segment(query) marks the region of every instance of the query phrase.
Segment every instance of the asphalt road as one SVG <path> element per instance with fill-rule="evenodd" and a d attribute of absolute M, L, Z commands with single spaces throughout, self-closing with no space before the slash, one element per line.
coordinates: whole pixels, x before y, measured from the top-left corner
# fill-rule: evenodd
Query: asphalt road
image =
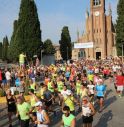
<path fill-rule="evenodd" d="M 116 93 L 114 88 L 114 84 L 108 80 L 105 82 L 107 85 L 107 96 L 105 100 L 104 107 L 104 109 L 102 113 L 98 113 L 98 111 L 94 117 L 93 126 L 94 127 L 124 127 L 124 97 L 120 98 Z M 8 127 L 8 125 L 7 112 L 5 106 L 6 108 L 6 104 L 1 104 L 0 107 L 0 127 Z M 52 123 L 50 126 L 51 127 L 60 127 L 61 120 L 61 116 L 60 109 L 57 105 L 55 108 L 55 109 L 57 112 L 57 117 L 54 117 L 52 113 L 51 115 L 51 119 Z M 77 114 L 77 127 L 81 127 L 82 126 L 81 117 L 81 113 Z M 19 123 L 16 117 L 14 115 L 13 120 L 13 127 L 19 127 Z M 98 110 L 98 106 L 96 105 L 95 104 L 96 111 Z"/>

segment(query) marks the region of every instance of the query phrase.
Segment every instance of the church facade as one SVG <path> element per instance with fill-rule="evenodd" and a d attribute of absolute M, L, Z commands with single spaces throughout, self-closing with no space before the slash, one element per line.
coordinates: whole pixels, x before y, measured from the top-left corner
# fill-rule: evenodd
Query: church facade
<path fill-rule="evenodd" d="M 82 43 L 89 42 L 93 42 L 93 48 L 85 49 L 84 48 L 85 52 L 86 58 L 95 59 L 103 59 L 110 56 L 116 56 L 116 50 L 115 43 L 116 45 L 115 38 L 116 35 L 114 27 L 112 20 L 112 11 L 110 5 L 109 8 L 109 13 L 110 14 L 106 15 L 105 10 L 105 0 L 90 0 L 90 14 L 87 10 L 86 15 L 86 24 L 85 33 L 80 37 L 78 34 L 78 38 L 77 42 Z"/>

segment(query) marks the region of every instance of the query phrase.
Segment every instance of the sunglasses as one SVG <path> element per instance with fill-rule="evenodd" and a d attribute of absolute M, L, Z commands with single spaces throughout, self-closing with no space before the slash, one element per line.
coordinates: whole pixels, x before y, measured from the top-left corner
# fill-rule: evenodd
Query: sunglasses
<path fill-rule="evenodd" d="M 67 111 L 63 111 L 63 114 L 67 114 L 68 112 Z"/>

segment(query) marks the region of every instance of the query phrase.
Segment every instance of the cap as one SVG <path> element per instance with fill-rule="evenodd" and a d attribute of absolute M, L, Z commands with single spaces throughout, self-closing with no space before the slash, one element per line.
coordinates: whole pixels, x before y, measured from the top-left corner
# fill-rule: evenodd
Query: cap
<path fill-rule="evenodd" d="M 35 105 L 35 107 L 40 106 L 42 106 L 42 102 L 41 101 L 37 101 L 39 102 L 35 103 L 34 107 Z"/>
<path fill-rule="evenodd" d="M 66 94 L 69 95 L 73 94 L 72 93 L 72 91 L 71 90 L 67 90 Z"/>

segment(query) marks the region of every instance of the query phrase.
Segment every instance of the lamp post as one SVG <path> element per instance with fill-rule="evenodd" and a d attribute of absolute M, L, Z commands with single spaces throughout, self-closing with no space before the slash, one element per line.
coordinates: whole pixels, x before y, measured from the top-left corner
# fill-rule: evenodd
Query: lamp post
<path fill-rule="evenodd" d="M 41 64 L 43 64 L 42 55 L 43 51 L 44 53 L 43 46 L 40 46 L 41 52 Z"/>
<path fill-rule="evenodd" d="M 42 54 L 44 51 L 45 50 L 41 49 L 41 64 L 43 64 L 43 59 Z"/>

